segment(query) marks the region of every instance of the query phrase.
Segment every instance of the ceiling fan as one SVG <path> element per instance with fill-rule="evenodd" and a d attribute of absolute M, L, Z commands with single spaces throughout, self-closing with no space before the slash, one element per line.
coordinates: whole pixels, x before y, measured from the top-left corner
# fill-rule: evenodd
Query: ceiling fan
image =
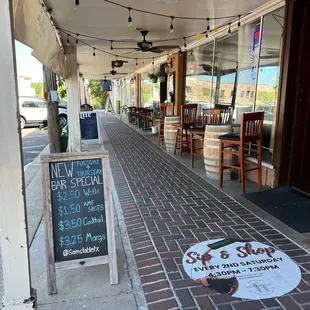
<path fill-rule="evenodd" d="M 125 75 L 129 73 L 121 73 L 117 72 L 113 66 L 112 65 L 112 70 L 108 73 L 104 73 L 102 74 L 115 76 L 116 74 L 119 75 Z"/>
<path fill-rule="evenodd" d="M 111 66 L 114 67 L 118 68 L 122 67 L 124 63 L 128 63 L 129 62 L 125 60 L 121 60 L 115 59 L 117 60 L 111 61 Z"/>
<path fill-rule="evenodd" d="M 161 53 L 165 51 L 166 50 L 170 50 L 175 48 L 179 48 L 179 46 L 177 45 L 169 45 L 157 46 L 153 46 L 153 42 L 149 41 L 146 40 L 146 37 L 149 32 L 145 30 L 140 31 L 140 32 L 143 37 L 143 39 L 142 41 L 137 43 L 138 48 L 129 47 L 117 48 L 117 47 L 113 49 L 133 49 L 136 51 L 157 53 Z"/>

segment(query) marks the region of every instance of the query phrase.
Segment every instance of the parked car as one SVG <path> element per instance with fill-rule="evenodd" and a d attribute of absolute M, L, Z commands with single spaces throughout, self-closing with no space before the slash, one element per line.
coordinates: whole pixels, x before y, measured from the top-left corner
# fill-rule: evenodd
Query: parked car
<path fill-rule="evenodd" d="M 47 104 L 43 99 L 35 97 L 19 97 L 20 115 L 20 124 L 22 129 L 27 125 L 41 124 L 46 123 L 47 119 Z M 67 123 L 67 108 L 63 105 L 59 105 L 59 115 L 61 124 L 66 125 Z"/>

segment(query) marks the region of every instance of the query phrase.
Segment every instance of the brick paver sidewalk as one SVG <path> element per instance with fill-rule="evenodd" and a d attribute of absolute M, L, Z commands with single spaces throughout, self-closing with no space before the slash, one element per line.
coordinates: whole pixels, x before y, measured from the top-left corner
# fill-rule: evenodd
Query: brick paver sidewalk
<path fill-rule="evenodd" d="M 244 207 L 181 164 L 177 160 L 160 149 L 134 130 L 114 117 L 106 116 L 103 125 L 109 141 L 104 142 L 111 155 L 111 168 L 124 215 L 125 222 L 147 302 L 150 310 L 171 309 L 241 310 L 272 309 L 310 309 L 310 254 L 296 244 L 250 212 Z M 197 243 L 211 239 L 222 238 L 228 236 L 256 240 L 281 249 L 300 265 L 302 272 L 302 280 L 297 288 L 288 295 L 275 299 L 267 299 L 259 301 L 242 300 L 215 293 L 200 286 L 187 276 L 182 267 L 182 257 L 189 247 Z"/>

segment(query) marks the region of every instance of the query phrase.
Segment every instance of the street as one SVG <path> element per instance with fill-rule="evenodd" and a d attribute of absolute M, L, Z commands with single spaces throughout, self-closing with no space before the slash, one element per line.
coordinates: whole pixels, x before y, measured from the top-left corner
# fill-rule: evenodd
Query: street
<path fill-rule="evenodd" d="M 38 128 L 34 127 L 32 128 L 26 128 L 22 130 L 23 150 L 24 166 L 25 166 L 33 161 L 40 153 L 45 147 L 48 143 L 48 138 L 47 131 L 45 130 L 39 130 Z"/>

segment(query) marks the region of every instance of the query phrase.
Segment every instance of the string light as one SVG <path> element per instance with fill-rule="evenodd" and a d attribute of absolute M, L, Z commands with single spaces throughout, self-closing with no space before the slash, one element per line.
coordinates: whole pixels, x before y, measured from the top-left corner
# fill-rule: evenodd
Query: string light
<path fill-rule="evenodd" d="M 93 55 L 95 58 L 96 54 L 96 48 L 94 46 L 93 51 Z"/>
<path fill-rule="evenodd" d="M 172 16 L 171 15 L 171 20 L 170 29 L 170 33 L 173 33 L 174 31 L 173 21 L 174 17 Z"/>
<path fill-rule="evenodd" d="M 78 39 L 79 34 L 77 32 L 76 37 L 76 44 L 78 45 L 79 42 Z"/>
<path fill-rule="evenodd" d="M 241 25 L 241 15 L 239 15 L 238 18 L 239 19 L 238 22 L 238 27 L 242 26 Z"/>
<path fill-rule="evenodd" d="M 128 7 L 128 11 L 129 15 L 128 20 L 128 26 L 129 28 L 132 24 L 131 9 L 132 8 Z"/>
<path fill-rule="evenodd" d="M 157 12 L 148 11 L 131 7 L 130 9 L 133 11 L 156 16 L 167 18 L 171 18 L 171 16 L 165 14 L 155 13 Z M 174 16 L 175 19 L 192 20 L 200 20 L 202 21 L 207 19 L 204 17 L 198 17 L 178 16 Z M 228 16 L 223 16 L 208 18 L 211 20 L 221 20 L 237 18 L 239 16 L 237 15 L 232 15 Z M 112 5 L 120 7 L 128 10 L 128 7 L 124 5 L 117 2 L 115 2 L 111 0 L 103 0 L 106 2 Z M 247 14 L 241 14 L 244 16 L 250 13 L 245 13 Z"/>
<path fill-rule="evenodd" d="M 139 43 L 139 41 L 133 40 L 112 40 L 105 38 L 97 37 L 79 33 L 79 35 L 69 30 L 64 29 L 60 28 L 56 28 L 58 32 L 62 32 L 68 36 L 67 43 L 69 46 L 70 42 L 70 36 L 77 41 L 75 42 L 81 43 L 108 55 L 114 56 L 116 55 L 103 49 L 97 48 L 84 41 L 79 38 L 82 37 L 89 38 L 99 40 L 112 43 L 111 44 L 110 48 L 112 52 L 114 50 L 113 46 L 113 42 L 126 43 L 130 42 L 131 43 Z M 201 40 L 203 34 L 208 38 L 210 32 L 214 32 L 214 33 L 218 32 L 218 27 L 213 28 L 215 29 L 210 29 L 210 31 L 204 31 L 197 34 L 193 34 L 188 36 L 183 37 L 166 39 L 154 40 L 153 43 L 158 42 L 165 42 L 173 40 L 179 40 L 184 39 L 184 47 L 188 47 L 187 46 L 186 40 L 190 38 L 195 38 Z M 126 59 L 136 60 L 135 59 L 148 60 L 161 57 L 161 55 L 154 57 L 145 57 L 137 58 L 128 56 L 124 55 L 121 56 Z M 171 20 L 172 31 L 173 29 L 173 22 L 174 16 L 168 16 Z M 251 13 L 246 13 L 248 14 L 238 15 L 238 20 L 239 22 L 241 17 Z M 230 22 L 228 32 L 230 35 L 231 31 L 231 26 L 232 22 Z M 207 18 L 210 19 L 218 19 L 216 18 Z M 131 10 L 137 10 L 132 8 L 131 8 Z M 222 27 L 226 25 L 222 25 Z M 203 19 L 206 20 L 206 18 Z M 167 15 L 162 15 L 165 16 Z M 144 60 L 143 62 L 144 65 Z"/>
<path fill-rule="evenodd" d="M 207 26 L 207 30 L 209 33 L 210 29 L 210 23 L 209 25 L 210 18 L 207 18 L 207 24 L 208 22 Z"/>

